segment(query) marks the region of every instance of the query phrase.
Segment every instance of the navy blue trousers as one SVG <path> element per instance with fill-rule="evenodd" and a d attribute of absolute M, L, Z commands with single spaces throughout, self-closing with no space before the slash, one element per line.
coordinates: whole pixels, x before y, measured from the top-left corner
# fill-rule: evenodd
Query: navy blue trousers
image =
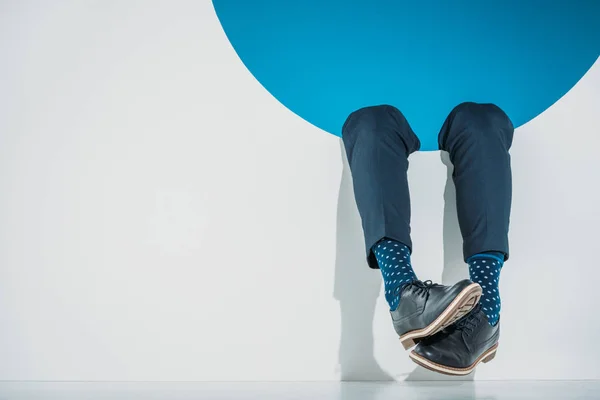
<path fill-rule="evenodd" d="M 514 128 L 508 116 L 495 104 L 461 103 L 452 110 L 441 128 L 438 139 L 440 149 L 448 152 L 454 167 L 453 178 L 456 188 L 458 221 L 463 239 L 463 252 L 465 260 L 475 254 L 488 251 L 503 252 L 507 260 L 509 254 L 508 235 L 512 190 L 511 168 L 509 150 L 512 143 Z M 411 210 L 407 175 L 409 155 L 420 149 L 420 142 L 400 110 L 390 105 L 380 105 L 360 109 L 350 114 L 342 128 L 342 136 L 353 179 L 355 198 L 362 221 L 369 267 L 379 268 L 370 248 L 383 238 L 389 238 L 403 243 L 412 249 L 410 222 Z"/>

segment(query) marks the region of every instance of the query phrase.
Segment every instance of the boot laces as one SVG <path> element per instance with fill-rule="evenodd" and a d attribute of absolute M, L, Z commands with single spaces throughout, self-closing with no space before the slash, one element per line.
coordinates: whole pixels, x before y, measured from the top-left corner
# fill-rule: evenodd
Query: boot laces
<path fill-rule="evenodd" d="M 429 291 L 432 287 L 439 286 L 430 280 L 422 281 L 418 280 L 414 280 L 414 281 L 406 283 L 396 288 L 395 293 L 398 296 L 405 288 L 413 291 L 413 292 L 422 296 L 427 296 L 429 293 Z"/>
<path fill-rule="evenodd" d="M 480 305 L 477 305 L 474 309 L 461 319 L 455 324 L 456 329 L 459 330 L 464 331 L 467 335 L 471 334 L 481 321 L 480 322 L 479 313 Z"/>

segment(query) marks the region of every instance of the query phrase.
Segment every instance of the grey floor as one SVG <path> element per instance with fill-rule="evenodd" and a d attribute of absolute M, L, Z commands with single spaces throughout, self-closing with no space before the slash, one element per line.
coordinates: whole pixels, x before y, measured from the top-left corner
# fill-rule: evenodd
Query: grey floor
<path fill-rule="evenodd" d="M 600 399 L 600 381 L 467 381 L 463 382 L 369 383 L 354 382 L 256 383 L 100 383 L 0 382 L 0 400 L 97 400 L 101 399 L 122 400 L 194 400 L 198 399 L 233 400 L 290 400 L 294 399 L 353 400 L 446 399 L 458 400 L 463 399 L 563 399 Z"/>

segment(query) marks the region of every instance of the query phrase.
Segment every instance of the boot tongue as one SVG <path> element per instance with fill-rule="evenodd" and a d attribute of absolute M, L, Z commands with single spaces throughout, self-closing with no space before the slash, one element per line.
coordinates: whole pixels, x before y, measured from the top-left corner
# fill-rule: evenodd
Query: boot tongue
<path fill-rule="evenodd" d="M 411 283 L 419 287 L 423 288 L 427 288 L 435 286 L 440 286 L 430 280 L 423 281 L 419 280 L 416 280 Z"/>

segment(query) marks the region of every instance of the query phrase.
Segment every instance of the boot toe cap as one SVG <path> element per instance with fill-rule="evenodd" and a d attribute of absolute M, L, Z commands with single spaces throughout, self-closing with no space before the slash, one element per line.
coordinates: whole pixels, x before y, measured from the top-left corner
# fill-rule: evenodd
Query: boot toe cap
<path fill-rule="evenodd" d="M 456 368 L 460 368 L 464 367 L 459 360 L 455 357 L 453 353 L 446 351 L 446 349 L 433 345 L 425 345 L 419 344 L 413 351 L 418 355 L 434 363 L 445 366 L 450 367 Z"/>

